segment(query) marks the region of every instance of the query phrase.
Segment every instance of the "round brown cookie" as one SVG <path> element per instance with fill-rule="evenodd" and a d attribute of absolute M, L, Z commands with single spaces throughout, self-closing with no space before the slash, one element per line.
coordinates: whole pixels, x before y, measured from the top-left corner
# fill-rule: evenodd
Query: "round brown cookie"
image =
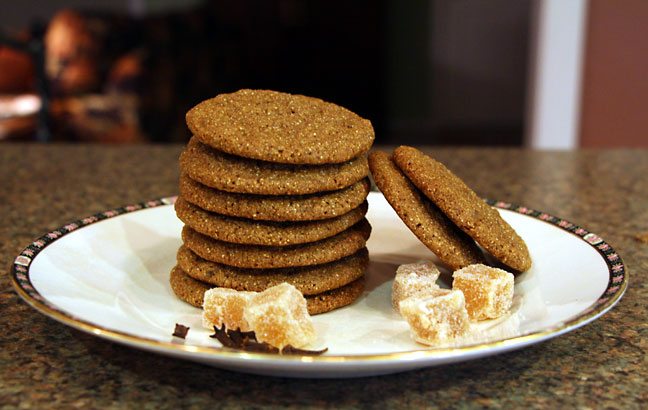
<path fill-rule="evenodd" d="M 330 311 L 334 309 L 348 305 L 358 298 L 362 293 L 364 289 L 364 277 L 360 277 L 354 281 L 339 288 L 313 295 L 306 295 L 305 297 L 309 314 L 313 315 Z M 172 289 L 178 298 L 198 308 L 202 308 L 205 292 L 215 286 L 197 280 L 187 275 L 180 267 L 176 266 L 171 270 L 169 281 Z"/>
<path fill-rule="evenodd" d="M 476 263 L 484 263 L 485 259 L 479 248 L 471 238 L 459 229 L 432 203 L 419 192 L 394 163 L 387 153 L 380 151 L 374 151 L 369 156 L 370 168 L 376 184 L 392 207 L 407 226 L 419 239 L 423 243 L 445 263 L 455 270 Z"/>
<path fill-rule="evenodd" d="M 338 190 L 306 195 L 258 195 L 233 193 L 214 189 L 201 184 L 182 173 L 180 177 L 180 193 L 185 200 L 194 204 L 203 209 L 221 214 L 258 220 L 279 221 L 305 221 L 332 218 L 346 213 L 359 206 L 366 198 L 370 190 L 370 183 L 369 178 L 365 178 L 346 188 Z"/>
<path fill-rule="evenodd" d="M 301 164 L 324 164 L 345 162 L 362 154 L 370 148 L 374 139 L 374 129 L 369 121 L 344 108 L 315 98 L 299 95 L 294 95 L 268 90 L 254 90 L 244 89 L 231 94 L 222 94 L 198 104 L 186 114 L 187 125 L 194 135 L 204 143 L 224 152 L 243 157 L 280 163 Z"/>
<path fill-rule="evenodd" d="M 530 268 L 532 263 L 526 244 L 510 225 L 503 220 L 498 211 L 491 207 L 483 200 L 458 177 L 442 164 L 413 147 L 401 146 L 394 151 L 393 158 L 398 166 L 416 186 L 444 212 L 456 225 L 473 238 L 487 251 L 503 263 L 510 267 L 519 271 L 524 271 Z"/>
<path fill-rule="evenodd" d="M 334 218 L 314 221 L 290 222 L 256 221 L 244 218 L 226 216 L 204 210 L 186 201 L 179 195 L 175 204 L 175 210 L 178 218 L 190 227 L 199 232 L 212 238 L 227 242 L 242 244 L 277 246 L 285 246 L 317 241 L 334 235 L 347 229 L 362 219 L 367 212 L 368 206 L 366 201 L 358 207 L 347 213 Z"/>
<path fill-rule="evenodd" d="M 180 246 L 177 255 L 178 266 L 188 275 L 196 279 L 216 286 L 248 291 L 261 291 L 284 282 L 291 284 L 305 295 L 316 294 L 343 286 L 357 279 L 363 275 L 368 266 L 369 258 L 367 249 L 363 248 L 352 255 L 343 258 L 326 264 L 295 268 L 271 269 L 253 269 L 237 268 L 205 260 L 198 256 L 185 246 Z"/>
<path fill-rule="evenodd" d="M 194 306 L 198 307 L 202 307 L 204 298 L 204 293 L 214 286 L 194 279 L 187 275 L 179 266 L 175 266 L 171 271 L 169 281 L 172 289 L 176 296 Z"/>
<path fill-rule="evenodd" d="M 201 234 L 187 226 L 182 229 L 182 238 L 185 245 L 202 258 L 227 265 L 244 268 L 277 268 L 303 266 L 321 264 L 333 261 L 352 254 L 364 247 L 371 230 L 368 220 L 364 219 L 352 227 L 334 236 L 316 242 L 287 246 L 271 246 L 235 244 L 216 240 Z"/>
<path fill-rule="evenodd" d="M 352 303 L 361 295 L 365 288 L 365 279 L 364 276 L 348 284 L 339 288 L 313 295 L 308 295 L 305 297 L 307 302 L 307 307 L 309 314 L 313 315 L 328 312 L 341 307 L 346 306 Z"/>
<path fill-rule="evenodd" d="M 190 141 L 180 157 L 180 168 L 192 179 L 210 187 L 225 191 L 252 194 L 283 195 L 297 195 L 342 189 L 366 177 L 369 171 L 366 157 L 362 156 L 343 163 L 323 165 L 303 165 L 281 164 L 238 157 L 220 152 L 201 143 L 194 137 Z"/>

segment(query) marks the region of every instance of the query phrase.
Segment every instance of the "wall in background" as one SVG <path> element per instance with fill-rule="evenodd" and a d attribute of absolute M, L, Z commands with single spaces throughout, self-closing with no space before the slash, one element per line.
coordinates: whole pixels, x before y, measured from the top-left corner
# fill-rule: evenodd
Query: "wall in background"
<path fill-rule="evenodd" d="M 446 0 L 431 0 L 427 2 L 387 2 L 386 18 L 387 24 L 386 64 L 387 78 L 386 109 L 389 135 L 422 144 L 455 145 L 521 145 L 522 141 L 527 78 L 531 1 L 493 0 L 489 1 L 473 0 L 450 1 Z"/>
<path fill-rule="evenodd" d="M 648 147 L 648 0 L 626 0 L 619 2 L 612 0 L 590 0 L 583 84 L 580 141 L 581 147 Z"/>

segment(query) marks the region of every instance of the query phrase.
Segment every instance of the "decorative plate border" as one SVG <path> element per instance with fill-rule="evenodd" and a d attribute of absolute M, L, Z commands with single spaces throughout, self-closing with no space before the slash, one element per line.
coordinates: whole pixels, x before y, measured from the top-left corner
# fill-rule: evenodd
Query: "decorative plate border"
<path fill-rule="evenodd" d="M 456 348 L 426 349 L 382 354 L 303 357 L 296 355 L 278 357 L 274 354 L 241 352 L 229 348 L 189 346 L 182 344 L 147 339 L 94 325 L 77 318 L 47 301 L 33 286 L 29 277 L 29 267 L 35 257 L 50 244 L 71 232 L 106 219 L 145 209 L 174 204 L 177 198 L 173 196 L 126 206 L 96 214 L 70 223 L 43 235 L 28 246 L 15 258 L 11 271 L 11 279 L 16 292 L 31 306 L 42 313 L 65 324 L 110 340 L 159 351 L 171 350 L 202 354 L 217 354 L 225 359 L 265 360 L 269 358 L 288 362 L 333 363 L 352 361 L 371 364 L 400 359 L 404 360 L 423 359 L 437 354 L 448 356 L 464 353 L 477 354 L 487 349 L 501 347 L 504 351 L 518 348 L 562 334 L 590 322 L 608 311 L 620 300 L 628 286 L 628 274 L 621 258 L 613 248 L 600 237 L 570 222 L 543 212 L 501 201 L 485 200 L 488 204 L 496 208 L 511 211 L 538 219 L 554 225 L 579 237 L 594 248 L 602 255 L 610 274 L 607 287 L 597 301 L 577 317 L 546 330 L 499 341 Z"/>
<path fill-rule="evenodd" d="M 501 201 L 485 200 L 488 204 L 497 208 L 513 211 L 517 213 L 533 217 L 552 224 L 581 238 L 596 249 L 603 257 L 609 269 L 610 276 L 606 290 L 589 310 L 591 311 L 613 299 L 621 291 L 621 296 L 627 286 L 627 274 L 624 264 L 616 251 L 598 235 L 588 231 L 568 221 L 543 212 Z"/>
<path fill-rule="evenodd" d="M 95 223 L 104 220 L 135 211 L 166 205 L 171 205 L 175 203 L 177 196 L 173 196 L 140 203 L 133 205 L 129 205 L 95 214 L 72 222 L 43 235 L 28 246 L 15 258 L 11 272 L 11 278 L 16 290 L 21 290 L 34 301 L 52 310 L 68 316 L 70 315 L 63 311 L 45 299 L 34 287 L 29 277 L 29 268 L 34 258 L 44 249 L 53 242 L 59 239 L 65 235 L 78 229 Z"/>

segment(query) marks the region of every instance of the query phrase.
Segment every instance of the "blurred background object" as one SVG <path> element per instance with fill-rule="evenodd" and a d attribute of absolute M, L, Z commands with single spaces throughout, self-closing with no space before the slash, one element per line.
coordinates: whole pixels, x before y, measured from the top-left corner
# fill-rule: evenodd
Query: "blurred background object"
<path fill-rule="evenodd" d="M 34 57 L 25 49 L 11 47 L 8 40 L 6 44 L 0 43 L 0 141 L 10 138 L 19 139 L 32 139 L 38 124 L 38 114 L 42 106 L 40 97 L 36 93 L 36 70 Z M 25 34 L 16 34 L 16 41 L 25 41 Z"/>
<path fill-rule="evenodd" d="M 41 100 L 38 96 L 31 94 L 19 94 L 15 95 L 6 95 L 0 96 L 0 140 L 13 136 L 15 138 L 29 136 L 33 133 L 37 126 L 37 115 L 41 107 Z"/>
<path fill-rule="evenodd" d="M 8 100 L 30 94 L 41 100 L 36 113 L 18 116 L 6 112 L 0 121 L 0 140 L 121 142 L 185 142 L 189 137 L 183 114 L 196 103 L 219 94 L 243 88 L 264 88 L 315 96 L 344 106 L 373 121 L 378 143 L 397 144 L 528 146 L 536 148 L 573 148 L 577 146 L 647 146 L 645 109 L 648 105 L 648 91 L 642 74 L 648 48 L 648 1 L 628 0 L 618 4 L 611 0 L 436 0 L 414 1 L 270 0 L 261 2 L 250 0 L 96 0 L 24 0 L 5 5 L 0 16 L 0 94 Z M 22 125 L 7 126 L 10 117 L 22 119 Z M 603 95 L 617 93 L 609 102 Z"/>
<path fill-rule="evenodd" d="M 0 92 L 4 94 L 10 93 L 33 92 L 35 87 L 34 82 L 34 64 L 32 58 L 28 53 L 17 50 L 4 45 L 0 45 Z"/>

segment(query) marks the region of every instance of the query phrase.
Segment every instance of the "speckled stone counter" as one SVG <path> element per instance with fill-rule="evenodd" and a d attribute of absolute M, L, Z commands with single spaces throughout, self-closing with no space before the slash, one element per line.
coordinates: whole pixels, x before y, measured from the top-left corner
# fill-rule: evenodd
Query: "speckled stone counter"
<path fill-rule="evenodd" d="M 2 268 L 0 279 L 0 408 L 109 408 L 114 407 L 173 408 L 196 407 L 273 408 L 277 407 L 390 408 L 446 407 L 647 408 L 648 399 L 648 151 L 621 150 L 564 152 L 536 152 L 514 149 L 426 149 L 460 176 L 482 196 L 519 204 L 564 218 L 600 235 L 621 254 L 629 271 L 630 285 L 624 297 L 611 311 L 592 323 L 557 338 L 513 352 L 468 362 L 384 376 L 338 380 L 285 379 L 241 374 L 145 352 L 109 342 L 67 327 L 37 312 L 21 300 L 11 286 L 8 273 L 15 256 L 34 239 L 72 220 L 125 205 L 177 194 L 179 146 L 22 145 L 0 143 L 0 260 Z"/>

